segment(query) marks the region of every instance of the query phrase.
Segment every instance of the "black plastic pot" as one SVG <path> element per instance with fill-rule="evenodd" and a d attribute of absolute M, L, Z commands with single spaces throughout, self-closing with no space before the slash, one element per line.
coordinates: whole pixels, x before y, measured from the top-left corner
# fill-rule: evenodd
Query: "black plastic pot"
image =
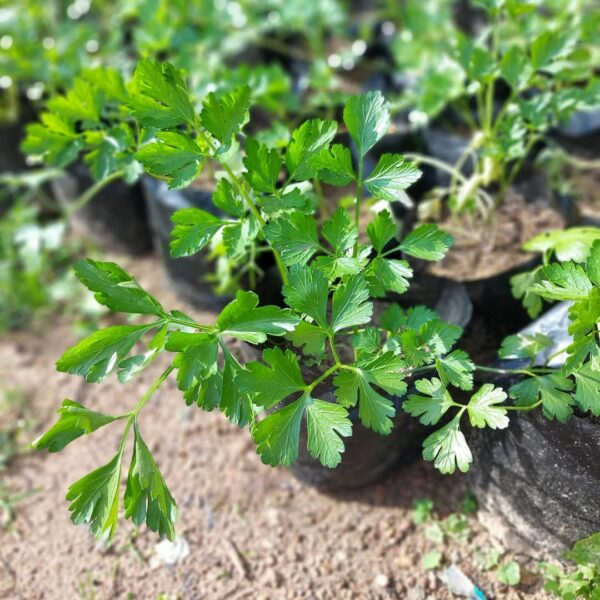
<path fill-rule="evenodd" d="M 427 154 L 449 165 L 455 165 L 468 147 L 470 142 L 468 138 L 457 133 L 442 128 L 432 127 L 422 129 L 422 135 Z M 449 186 L 451 178 L 450 174 L 440 169 L 434 169 L 438 186 Z M 460 170 L 464 176 L 469 177 L 472 173 L 472 161 L 467 159 Z"/>
<path fill-rule="evenodd" d="M 574 153 L 592 158 L 600 155 L 600 108 L 595 109 L 576 111 L 566 123 L 558 126 L 555 130 L 553 134 L 557 141 L 569 151 Z"/>
<path fill-rule="evenodd" d="M 206 278 L 214 272 L 214 265 L 209 258 L 209 250 L 205 249 L 189 257 L 172 258 L 169 247 L 173 225 L 171 218 L 175 211 L 186 208 L 196 207 L 221 217 L 225 215 L 212 204 L 212 190 L 207 189 L 189 188 L 182 190 L 170 190 L 165 182 L 145 176 L 142 180 L 154 248 L 160 259 L 170 285 L 183 300 L 200 308 L 209 309 L 219 308 L 232 298 L 225 296 L 216 296 Z"/>
<path fill-rule="evenodd" d="M 578 540 L 600 530 L 600 463 L 598 456 L 600 445 L 600 420 L 576 415 L 566 423 L 546 420 L 539 410 L 528 413 L 511 415 L 511 423 L 507 429 L 498 431 L 480 430 L 473 431 L 470 442 L 474 460 L 469 476 L 469 480 L 480 507 L 480 518 L 492 533 L 516 551 L 535 556 L 545 553 L 557 555 Z M 522 332 L 527 333 L 542 332 L 556 340 L 556 345 L 545 352 L 548 356 L 569 343 L 567 310 L 569 304 L 563 303 L 553 308 Z M 496 383 L 506 389 L 514 382 L 507 378 L 497 378 Z M 510 367 L 521 367 L 520 361 L 511 361 Z M 557 356 L 552 364 L 560 367 L 561 359 Z"/>
<path fill-rule="evenodd" d="M 307 449 L 307 429 L 304 422 L 301 428 L 299 454 L 298 460 L 288 468 L 296 479 L 321 491 L 330 492 L 361 487 L 379 481 L 395 467 L 416 457 L 425 431 L 418 421 L 403 411 L 401 398 L 391 397 L 396 409 L 393 428 L 389 435 L 381 435 L 363 426 L 358 416 L 358 409 L 354 408 L 349 411 L 349 416 L 352 423 L 352 436 L 344 439 L 345 450 L 342 456 L 342 462 L 334 470 L 324 467 L 310 455 Z M 316 392 L 318 398 L 327 401 L 335 402 L 333 388 Z"/>
<path fill-rule="evenodd" d="M 380 480 L 394 468 L 419 456 L 421 443 L 428 430 L 402 410 L 402 399 L 383 394 L 394 402 L 396 409 L 393 429 L 389 435 L 381 435 L 364 427 L 360 421 L 357 407 L 348 412 L 353 425 L 352 437 L 344 439 L 345 449 L 341 464 L 334 469 L 325 467 L 307 452 L 307 431 L 305 422 L 301 428 L 298 460 L 289 467 L 290 472 L 299 480 L 322 491 L 330 492 L 364 486 Z M 427 283 L 423 283 L 420 292 L 422 301 L 438 311 L 442 319 L 465 326 L 471 317 L 470 301 L 462 285 L 451 282 L 441 285 L 439 280 L 431 280 Z M 335 402 L 334 391 L 330 384 L 324 383 L 315 390 L 315 397 L 327 401 Z M 242 354 L 246 360 L 257 360 L 260 356 L 256 348 L 245 345 Z M 303 366 L 303 370 L 308 382 L 321 374 Z M 388 302 L 378 301 L 375 310 L 383 310 Z"/>
<path fill-rule="evenodd" d="M 20 150 L 21 144 L 25 138 L 26 134 L 26 126 L 37 119 L 38 112 L 33 103 L 26 98 L 25 94 L 19 94 L 19 114 L 14 120 L 0 121 L 0 173 L 15 173 L 28 169 L 24 154 Z"/>
<path fill-rule="evenodd" d="M 82 234 L 104 249 L 138 255 L 148 252 L 152 247 L 143 195 L 140 182 L 130 185 L 122 180 L 115 180 L 102 189 L 86 204 L 74 213 L 71 219 L 71 225 Z M 52 181 L 51 185 L 52 191 L 58 202 L 67 207 L 79 198 L 81 194 L 91 187 L 94 183 L 87 170 L 82 164 L 77 164 L 68 170 L 64 177 Z"/>
<path fill-rule="evenodd" d="M 25 158 L 19 149 L 24 137 L 26 121 L 20 120 L 16 122 L 6 123 L 0 124 L 0 173 L 15 173 L 25 170 L 27 166 Z"/>

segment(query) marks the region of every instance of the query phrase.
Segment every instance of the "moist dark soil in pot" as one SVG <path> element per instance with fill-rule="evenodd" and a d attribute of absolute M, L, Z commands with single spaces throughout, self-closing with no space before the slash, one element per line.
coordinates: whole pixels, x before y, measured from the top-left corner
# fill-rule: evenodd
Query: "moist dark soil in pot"
<path fill-rule="evenodd" d="M 467 217 L 458 218 L 449 216 L 438 222 L 439 227 L 453 235 L 456 242 L 442 261 L 428 264 L 428 272 L 460 281 L 468 282 L 492 277 L 502 272 L 522 266 L 531 261 L 532 255 L 521 250 L 521 245 L 539 233 L 553 229 L 562 229 L 565 225 L 565 218 L 544 200 L 532 201 L 531 197 L 526 198 L 516 190 L 512 189 L 505 200 L 493 216 L 490 224 L 474 228 Z"/>

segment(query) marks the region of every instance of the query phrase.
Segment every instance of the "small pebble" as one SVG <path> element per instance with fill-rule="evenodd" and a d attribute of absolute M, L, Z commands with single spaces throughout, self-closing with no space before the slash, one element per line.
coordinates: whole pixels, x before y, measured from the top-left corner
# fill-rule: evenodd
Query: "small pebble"
<path fill-rule="evenodd" d="M 374 581 L 375 586 L 381 588 L 387 588 L 389 585 L 389 577 L 384 574 L 380 574 L 378 575 L 377 575 Z"/>

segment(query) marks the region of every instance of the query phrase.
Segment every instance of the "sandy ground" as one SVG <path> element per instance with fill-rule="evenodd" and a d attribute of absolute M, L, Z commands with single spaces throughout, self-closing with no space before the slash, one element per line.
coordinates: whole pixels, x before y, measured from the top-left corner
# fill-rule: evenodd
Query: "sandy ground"
<path fill-rule="evenodd" d="M 149 599 L 166 598 L 196 599 L 403 598 L 410 600 L 448 599 L 452 597 L 438 577 L 440 571 L 425 572 L 420 566 L 422 555 L 437 547 L 411 519 L 414 498 L 432 498 L 441 517 L 457 510 L 466 490 L 462 477 L 442 477 L 420 460 L 369 488 L 335 496 L 323 495 L 298 483 L 285 469 L 262 466 L 247 431 L 237 430 L 220 415 L 186 407 L 172 380 L 165 385 L 142 412 L 141 429 L 180 507 L 178 532 L 188 542 L 190 554 L 174 566 L 166 566 L 156 558 L 156 535 L 123 521 L 111 546 L 98 544 L 85 528 L 71 526 L 64 496 L 69 484 L 107 461 L 118 446 L 119 427 L 108 427 L 77 441 L 58 454 L 28 453 L 15 459 L 3 482 L 15 490 L 40 490 L 19 505 L 12 526 L 0 531 L 0 598 L 20 599 L 121 598 Z M 101 384 L 88 385 L 78 378 L 54 372 L 53 362 L 76 336 L 69 324 L 58 318 L 42 331 L 13 333 L 0 340 L 0 384 L 3 388 L 21 389 L 28 395 L 37 425 L 31 436 L 45 430 L 54 420 L 53 412 L 64 398 L 72 398 L 92 408 L 112 413 L 129 410 L 160 370 L 159 364 L 125 387 L 112 377 Z M 494 572 L 481 572 L 473 558 L 474 549 L 493 545 L 489 536 L 471 516 L 469 543 L 449 541 L 444 548 L 444 564 L 456 563 L 477 582 L 490 598 L 515 599 L 543 599 L 539 579 L 525 573 L 523 584 L 514 590 L 498 584 Z M 158 264 L 150 258 L 122 263 L 170 307 L 182 306 L 164 288 Z M 526 570 L 535 564 L 523 563 Z"/>

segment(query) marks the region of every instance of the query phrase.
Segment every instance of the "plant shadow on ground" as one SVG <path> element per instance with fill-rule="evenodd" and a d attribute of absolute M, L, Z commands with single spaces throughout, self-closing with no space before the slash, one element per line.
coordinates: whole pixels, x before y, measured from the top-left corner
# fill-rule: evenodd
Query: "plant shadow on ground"
<path fill-rule="evenodd" d="M 456 474 L 451 477 L 442 475 L 438 472 L 428 463 L 423 463 L 420 457 L 420 452 L 417 448 L 411 455 L 406 457 L 387 475 L 380 482 L 353 489 L 319 492 L 340 503 L 355 502 L 373 506 L 394 507 L 411 510 L 415 499 L 424 498 L 431 498 L 434 502 L 438 513 L 444 517 L 457 510 L 466 493 L 467 487 L 465 477 Z"/>

